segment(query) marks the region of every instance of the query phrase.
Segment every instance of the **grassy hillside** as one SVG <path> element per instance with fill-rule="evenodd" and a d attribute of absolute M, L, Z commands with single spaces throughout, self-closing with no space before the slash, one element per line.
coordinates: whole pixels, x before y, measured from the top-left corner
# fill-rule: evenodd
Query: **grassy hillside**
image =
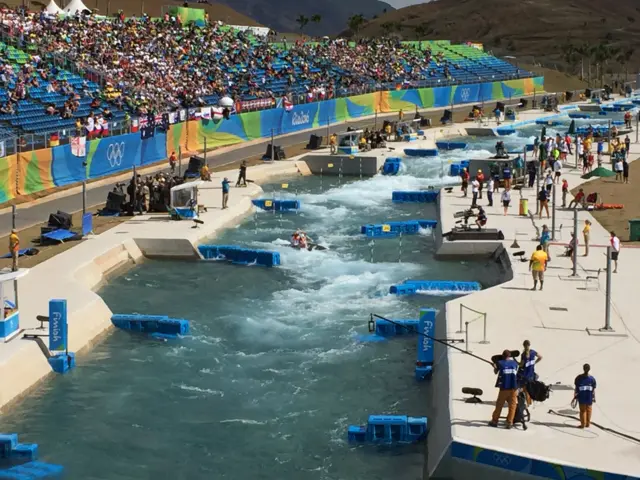
<path fill-rule="evenodd" d="M 429 3 L 412 6 L 390 12 L 370 21 L 357 32 L 357 36 L 373 37 L 392 34 L 408 40 L 423 39 L 446 39 L 457 42 L 473 41 L 484 43 L 485 49 L 501 56 L 509 55 L 545 65 L 571 65 L 571 70 L 577 71 L 583 57 L 587 68 L 589 57 L 595 69 L 595 63 L 603 63 L 605 70 L 619 67 L 620 62 L 599 60 L 595 55 L 586 56 L 575 52 L 569 54 L 568 44 L 578 48 L 584 45 L 596 46 L 605 43 L 608 47 L 621 50 L 615 56 L 627 57 L 623 61 L 629 70 L 640 65 L 640 50 L 636 51 L 635 47 L 640 44 L 640 2 L 636 0 L 591 0 L 584 2 L 569 0 L 439 0 Z M 344 31 L 345 36 L 354 36 L 354 32 Z"/>

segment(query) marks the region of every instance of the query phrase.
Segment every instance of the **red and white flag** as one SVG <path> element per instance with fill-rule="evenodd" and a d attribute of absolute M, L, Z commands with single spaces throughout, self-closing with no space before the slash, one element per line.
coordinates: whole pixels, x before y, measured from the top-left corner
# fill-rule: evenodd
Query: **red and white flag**
<path fill-rule="evenodd" d="M 283 101 L 283 106 L 286 112 L 287 111 L 291 111 L 293 108 L 293 104 L 286 98 L 284 98 Z"/>
<path fill-rule="evenodd" d="M 82 136 L 83 137 L 71 137 L 71 154 L 77 157 L 82 157 L 86 156 L 86 137 Z"/>

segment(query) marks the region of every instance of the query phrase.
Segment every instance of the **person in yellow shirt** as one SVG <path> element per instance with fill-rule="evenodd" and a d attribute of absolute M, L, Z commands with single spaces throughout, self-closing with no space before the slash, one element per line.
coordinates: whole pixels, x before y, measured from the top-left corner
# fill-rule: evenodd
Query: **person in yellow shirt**
<path fill-rule="evenodd" d="M 20 241 L 16 229 L 12 229 L 9 238 L 9 250 L 11 255 L 12 261 L 12 271 L 18 271 L 18 262 L 20 246 Z"/>
<path fill-rule="evenodd" d="M 537 284 L 540 280 L 540 290 L 544 289 L 543 288 L 544 278 L 544 273 L 546 270 L 548 258 L 547 254 L 544 251 L 542 245 L 538 245 L 535 252 L 532 255 L 529 264 L 529 270 L 532 271 L 533 278 L 534 284 L 532 290 L 536 290 Z"/>
<path fill-rule="evenodd" d="M 335 154 L 337 150 L 336 148 L 337 142 L 337 136 L 334 132 L 330 137 L 329 140 L 330 152 L 331 154 Z"/>
<path fill-rule="evenodd" d="M 585 220 L 585 225 L 582 232 L 583 234 L 584 243 L 585 247 L 585 251 L 584 256 L 588 256 L 589 252 L 589 245 L 590 235 L 591 223 L 589 220 Z"/>
<path fill-rule="evenodd" d="M 200 174 L 201 180 L 206 181 L 211 181 L 211 175 L 207 164 L 204 164 L 202 168 L 201 169 Z"/>

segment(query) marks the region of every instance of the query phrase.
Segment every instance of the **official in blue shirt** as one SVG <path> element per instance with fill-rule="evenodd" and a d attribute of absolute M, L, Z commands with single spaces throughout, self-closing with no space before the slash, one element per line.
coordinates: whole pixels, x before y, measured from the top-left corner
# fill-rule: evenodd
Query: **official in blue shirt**
<path fill-rule="evenodd" d="M 520 379 L 522 384 L 524 385 L 528 382 L 536 380 L 535 365 L 542 360 L 542 356 L 538 354 L 535 350 L 531 349 L 529 340 L 525 340 L 523 343 L 524 350 L 521 356 L 520 367 Z M 525 388 L 525 393 L 528 405 L 531 405 L 532 401 L 528 393 Z"/>
<path fill-rule="evenodd" d="M 589 374 L 590 370 L 590 364 L 583 364 L 583 371 L 584 373 L 577 376 L 574 382 L 575 386 L 574 400 L 578 401 L 580 412 L 580 428 L 586 428 L 590 427 L 592 410 L 592 405 L 596 400 L 595 396 L 596 382 L 595 378 Z"/>
<path fill-rule="evenodd" d="M 230 185 L 228 178 L 225 177 L 222 182 L 222 209 L 224 209 L 228 208 L 228 201 L 229 197 Z"/>
<path fill-rule="evenodd" d="M 503 168 L 502 172 L 502 176 L 504 181 L 504 185 L 506 189 L 511 187 L 511 181 L 512 175 L 510 166 L 508 164 Z"/>
<path fill-rule="evenodd" d="M 518 368 L 518 363 L 512 358 L 509 350 L 505 350 L 502 355 L 503 359 L 494 364 L 494 370 L 498 375 L 496 386 L 500 388 L 490 426 L 498 427 L 498 423 L 505 401 L 508 405 L 508 412 L 506 426 L 507 429 L 512 428 L 517 406 L 517 398 L 518 382 L 517 378 Z"/>

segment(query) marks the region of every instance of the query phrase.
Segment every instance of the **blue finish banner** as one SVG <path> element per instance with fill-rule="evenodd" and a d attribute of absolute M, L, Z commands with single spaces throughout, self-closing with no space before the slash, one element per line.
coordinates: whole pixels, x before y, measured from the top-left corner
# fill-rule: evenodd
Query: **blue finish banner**
<path fill-rule="evenodd" d="M 67 302 L 63 299 L 54 299 L 49 301 L 49 350 L 52 352 L 65 352 L 68 347 L 67 308 Z"/>
<path fill-rule="evenodd" d="M 417 358 L 417 362 L 423 366 L 428 366 L 433 365 L 434 359 L 434 343 L 432 338 L 435 333 L 436 310 L 428 308 L 421 308 L 418 327 L 420 334 L 418 338 Z"/>

